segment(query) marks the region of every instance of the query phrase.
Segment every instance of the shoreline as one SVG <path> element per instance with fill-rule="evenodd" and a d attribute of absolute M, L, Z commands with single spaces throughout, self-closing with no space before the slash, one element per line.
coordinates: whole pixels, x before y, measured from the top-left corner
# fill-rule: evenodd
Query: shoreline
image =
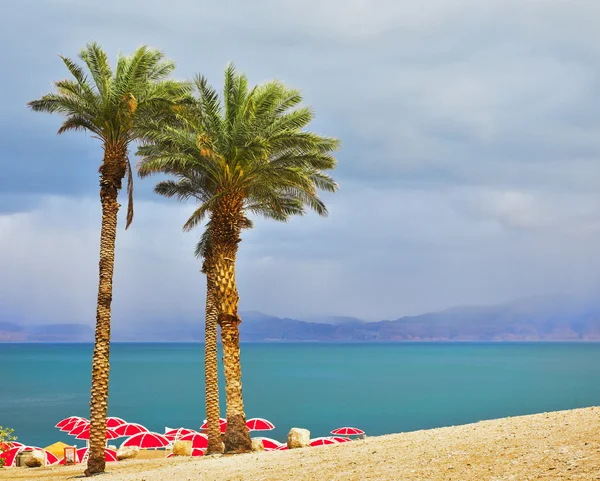
<path fill-rule="evenodd" d="M 310 480 L 314 479 L 355 481 L 364 480 L 404 480 L 425 481 L 526 480 L 530 479 L 600 481 L 600 407 L 585 408 L 490 420 L 470 424 L 379 436 L 336 445 L 277 452 L 265 452 L 198 458 L 131 460 L 107 464 L 107 472 L 101 479 L 125 481 L 155 481 L 167 479 L 221 480 Z M 82 474 L 84 466 L 0 469 L 0 479 L 49 481 L 73 478 Z"/>

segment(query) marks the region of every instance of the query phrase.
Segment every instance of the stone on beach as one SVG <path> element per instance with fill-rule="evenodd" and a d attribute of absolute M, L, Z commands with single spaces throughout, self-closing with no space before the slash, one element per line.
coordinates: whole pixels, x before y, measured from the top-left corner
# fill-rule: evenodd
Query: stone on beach
<path fill-rule="evenodd" d="M 192 452 L 192 441 L 184 441 L 178 440 L 174 443 L 172 453 L 177 456 L 191 456 Z"/>
<path fill-rule="evenodd" d="M 34 450 L 23 461 L 26 466 L 31 467 L 39 467 L 45 465 L 45 454 L 40 450 Z"/>
<path fill-rule="evenodd" d="M 306 429 L 300 428 L 292 428 L 288 434 L 288 438 L 287 445 L 289 449 L 301 448 L 309 446 L 310 442 L 310 431 Z"/>
<path fill-rule="evenodd" d="M 136 457 L 138 454 L 140 449 L 136 446 L 125 446 L 127 447 L 122 447 L 117 450 L 117 458 L 119 461 L 122 460 Z"/>
<path fill-rule="evenodd" d="M 252 450 L 253 452 L 258 451 L 264 451 L 264 445 L 262 440 L 260 439 L 253 439 L 251 440 L 252 444 Z"/>

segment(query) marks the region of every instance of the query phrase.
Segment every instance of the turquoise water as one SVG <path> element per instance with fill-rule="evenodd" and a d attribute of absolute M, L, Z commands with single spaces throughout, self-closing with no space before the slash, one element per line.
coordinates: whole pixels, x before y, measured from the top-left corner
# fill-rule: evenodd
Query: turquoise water
<path fill-rule="evenodd" d="M 295 426 L 309 428 L 313 437 L 327 435 L 331 429 L 344 425 L 359 426 L 372 435 L 467 423 L 485 419 L 588 406 L 600 404 L 600 344 L 526 343 L 503 344 L 443 343 L 345 344 L 289 343 L 283 344 L 242 344 L 242 358 L 244 397 L 248 417 L 264 417 L 276 424 L 276 430 L 265 434 L 283 441 L 289 428 Z M 72 443 L 72 438 L 52 427 L 61 419 L 71 415 L 88 416 L 90 373 L 92 346 L 79 344 L 0 344 L 1 387 L 0 392 L 0 425 L 13 427 L 23 443 L 45 446 L 58 440 Z M 198 428 L 204 419 L 203 346 L 199 344 L 114 344 L 112 348 L 109 413 L 143 425 L 162 433 L 165 426 Z"/>

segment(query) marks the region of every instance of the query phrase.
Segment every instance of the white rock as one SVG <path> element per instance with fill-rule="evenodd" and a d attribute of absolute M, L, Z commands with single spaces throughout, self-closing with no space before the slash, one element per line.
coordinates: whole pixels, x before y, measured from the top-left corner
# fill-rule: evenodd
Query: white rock
<path fill-rule="evenodd" d="M 39 467 L 45 465 L 45 453 L 40 450 L 33 450 L 24 460 L 24 464 L 29 467 Z"/>
<path fill-rule="evenodd" d="M 120 460 L 126 459 L 133 458 L 137 456 L 139 452 L 139 447 L 133 446 L 125 446 L 127 447 L 122 447 L 117 450 L 117 459 Z"/>
<path fill-rule="evenodd" d="M 253 452 L 258 451 L 264 451 L 264 445 L 262 440 L 260 439 L 252 439 L 252 450 Z"/>
<path fill-rule="evenodd" d="M 301 448 L 309 446 L 310 442 L 310 431 L 306 429 L 300 428 L 292 428 L 288 434 L 288 438 L 287 445 L 289 449 Z"/>

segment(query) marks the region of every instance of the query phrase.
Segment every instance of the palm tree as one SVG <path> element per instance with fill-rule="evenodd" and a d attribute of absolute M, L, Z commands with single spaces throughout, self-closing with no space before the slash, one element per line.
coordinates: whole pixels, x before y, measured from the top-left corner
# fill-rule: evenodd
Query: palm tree
<path fill-rule="evenodd" d="M 197 258 L 203 259 L 202 271 L 206 276 L 207 289 L 206 293 L 205 338 L 205 406 L 208 427 L 207 431 L 208 443 L 205 455 L 222 453 L 224 449 L 220 431 L 220 413 L 218 379 L 218 351 L 217 347 L 218 329 L 218 312 L 217 308 L 214 275 L 214 270 L 212 266 L 211 247 L 208 227 L 201 237 L 196 247 L 195 254 Z M 252 228 L 252 222 L 246 218 L 244 228 Z M 181 193 L 185 199 L 186 187 L 184 181 Z M 162 190 L 159 182 L 157 186 L 158 193 Z"/>
<path fill-rule="evenodd" d="M 211 266 L 212 260 L 208 229 L 202 236 L 196 248 L 196 257 L 203 258 L 202 271 L 206 276 L 207 289 L 206 294 L 205 335 L 205 404 L 208 427 L 207 432 L 208 438 L 207 455 L 222 453 L 224 448 L 221 438 L 220 427 L 220 413 L 218 379 L 218 357 L 217 346 L 218 330 L 217 326 L 218 314 L 213 270 Z"/>
<path fill-rule="evenodd" d="M 88 131 L 101 141 L 104 154 L 99 170 L 100 176 L 100 197 L 102 208 L 102 221 L 100 241 L 99 282 L 96 319 L 95 342 L 92 367 L 90 447 L 88 464 L 85 474 L 92 475 L 105 470 L 106 421 L 108 390 L 110 337 L 110 325 L 115 242 L 119 204 L 117 200 L 124 176 L 128 175 L 127 187 L 128 201 L 126 229 L 133 219 L 133 178 L 128 156 L 128 145 L 137 138 L 136 129 L 139 122 L 146 116 L 157 117 L 189 92 L 189 84 L 167 79 L 175 67 L 173 62 L 166 60 L 161 52 L 142 46 L 130 57 L 119 56 L 115 72 L 112 71 L 106 54 L 97 43 L 89 43 L 81 52 L 79 56 L 89 70 L 90 79 L 83 68 L 69 58 L 61 57 L 69 72 L 75 78 L 55 82 L 56 91 L 28 104 L 32 110 L 37 111 L 62 114 L 66 119 L 58 131 L 59 135 L 70 130 Z"/>
<path fill-rule="evenodd" d="M 328 210 L 318 196 L 318 189 L 334 192 L 338 185 L 324 171 L 335 168 L 336 161 L 331 153 L 339 147 L 339 141 L 303 130 L 315 116 L 309 107 L 301 107 L 302 96 L 299 91 L 285 87 L 281 82 L 271 81 L 249 89 L 246 76 L 237 73 L 232 64 L 225 71 L 223 99 L 200 75 L 195 80 L 197 98 L 177 111 L 175 119 L 156 119 L 145 126 L 144 142 L 137 152 L 140 156 L 139 173 L 142 177 L 155 173 L 173 174 L 178 179 L 161 182 L 156 188 L 163 195 L 194 199 L 200 204 L 183 228 L 188 230 L 201 223 L 206 216 L 210 219 L 208 228 L 211 245 L 211 269 L 214 273 L 215 293 L 222 342 L 226 389 L 226 415 L 228 424 L 225 439 L 225 452 L 245 452 L 252 448 L 247 428 L 242 393 L 239 339 L 238 293 L 235 280 L 235 262 L 245 217 L 252 214 L 284 221 L 294 214 L 302 214 L 307 206 L 323 216 Z"/>

